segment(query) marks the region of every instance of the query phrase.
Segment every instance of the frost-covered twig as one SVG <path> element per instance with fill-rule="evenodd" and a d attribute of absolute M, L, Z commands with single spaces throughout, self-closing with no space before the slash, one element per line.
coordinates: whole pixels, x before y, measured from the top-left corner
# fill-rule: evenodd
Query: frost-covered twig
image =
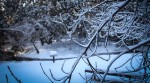
<path fill-rule="evenodd" d="M 124 54 L 137 48 L 141 46 L 150 42 L 150 38 L 146 40 L 141 42 L 138 44 L 134 46 L 131 46 L 133 47 L 129 49 L 131 50 L 127 50 L 121 53 L 111 61 L 107 67 L 107 69 L 101 82 L 103 82 L 104 81 L 107 74 L 108 73 L 110 68 L 114 62 L 118 59 Z"/>
<path fill-rule="evenodd" d="M 63 73 L 67 74 L 69 73 L 65 72 L 64 67 L 66 59 L 65 61 L 64 59 L 64 63 L 62 65 L 61 69 Z"/>

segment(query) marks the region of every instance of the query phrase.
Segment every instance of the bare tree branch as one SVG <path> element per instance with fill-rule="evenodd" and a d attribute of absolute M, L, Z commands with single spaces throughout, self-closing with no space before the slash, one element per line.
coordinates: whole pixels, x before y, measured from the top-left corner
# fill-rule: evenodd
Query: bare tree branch
<path fill-rule="evenodd" d="M 44 74 L 49 80 L 49 81 L 53 83 L 53 82 L 50 78 L 45 72 L 43 68 L 41 63 L 40 62 L 40 66 Z"/>
<path fill-rule="evenodd" d="M 22 83 L 21 80 L 16 77 L 13 73 L 9 66 L 7 67 L 12 76 L 13 76 L 18 83 Z"/>
<path fill-rule="evenodd" d="M 114 62 L 118 59 L 124 54 L 139 47 L 150 42 L 150 38 L 142 42 L 140 42 L 140 43 L 136 45 L 131 47 L 130 50 L 127 50 L 121 53 L 111 61 L 107 68 L 106 73 L 105 71 L 104 76 L 101 82 L 102 83 L 105 79 L 106 76 L 109 71 L 110 68 Z"/>
<path fill-rule="evenodd" d="M 7 74 L 6 75 L 6 79 L 7 83 L 9 83 L 9 80 Z"/>

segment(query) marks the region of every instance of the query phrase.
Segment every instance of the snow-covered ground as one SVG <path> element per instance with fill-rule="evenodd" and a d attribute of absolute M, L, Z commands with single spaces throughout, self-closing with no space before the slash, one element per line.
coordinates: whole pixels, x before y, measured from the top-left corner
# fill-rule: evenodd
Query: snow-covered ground
<path fill-rule="evenodd" d="M 38 42 L 37 40 L 36 45 L 40 52 L 39 51 L 39 55 L 34 48 L 30 51 L 26 53 L 23 53 L 16 56 L 23 57 L 38 58 L 51 58 L 50 53 L 50 51 L 56 51 L 57 53 L 57 54 L 56 58 L 60 58 L 73 57 L 80 56 L 83 52 L 85 48 L 79 45 L 72 41 L 59 42 L 55 42 L 51 44 L 44 44 L 43 47 L 39 41 Z M 107 46 L 107 48 L 104 47 L 104 43 L 103 43 L 101 44 L 100 44 L 96 51 L 96 53 L 103 53 L 112 52 L 116 52 L 124 50 L 127 50 L 124 48 L 117 49 L 115 46 L 115 45 L 112 44 Z M 88 53 L 91 53 L 91 51 L 88 51 Z M 94 49 L 94 48 L 95 47 L 91 48 Z"/>
<path fill-rule="evenodd" d="M 26 53 L 20 54 L 17 56 L 23 57 L 38 58 L 51 58 L 50 55 L 50 51 L 55 51 L 57 52 L 57 56 L 55 57 L 64 57 L 62 58 L 68 57 L 72 57 L 77 56 L 81 54 L 83 50 L 83 48 L 78 45 L 77 44 L 72 42 L 73 41 L 63 42 L 55 42 L 52 44 L 44 44 L 44 46 L 42 46 L 40 42 L 38 42 L 37 40 L 36 45 L 39 51 L 39 55 L 33 47 L 33 50 L 30 51 Z"/>
<path fill-rule="evenodd" d="M 32 61 L 12 62 L 1 62 L 0 69 L 0 83 L 6 83 L 6 79 L 5 77 L 6 73 L 8 75 L 9 83 L 17 83 L 16 81 L 11 75 L 7 68 L 7 66 L 10 66 L 11 69 L 15 75 L 19 79 L 24 83 L 50 83 L 50 82 L 47 78 L 42 71 L 41 66 L 40 68 L 40 63 L 41 63 L 46 73 L 49 77 L 51 77 L 50 74 L 49 69 L 51 69 L 55 77 L 59 78 L 65 75 L 65 74 L 62 73 L 61 68 L 64 61 L 62 60 L 58 61 L 57 61 L 54 63 L 50 61 Z M 73 74 L 71 83 L 85 83 L 85 82 L 79 74 L 80 72 L 82 76 L 86 75 L 84 73 L 85 69 L 89 69 L 89 68 L 86 63 L 82 60 L 81 60 L 77 66 Z M 104 61 L 99 58 L 95 57 L 91 57 L 90 60 L 94 66 L 95 62 L 97 62 L 97 67 L 102 69 L 106 69 L 107 66 L 109 62 Z M 132 56 L 128 54 L 125 54 L 121 59 L 117 60 L 111 68 L 111 70 L 115 70 L 113 68 L 118 66 L 124 62 Z M 69 59 L 71 60 L 66 60 L 66 62 L 64 68 L 66 72 L 69 71 L 76 59 Z M 129 63 L 127 63 L 127 65 L 121 68 L 120 71 L 124 71 L 123 70 L 127 71 L 125 67 L 128 67 L 130 69 Z M 137 67 L 137 62 L 135 61 L 133 61 L 134 65 L 134 67 Z M 55 83 L 61 83 L 56 81 Z M 89 75 L 90 77 L 90 74 L 86 74 Z M 105 57 L 107 56 L 102 56 Z M 114 54 L 113 56 L 115 56 Z M 114 79 L 116 79 L 115 77 Z"/>
<path fill-rule="evenodd" d="M 17 82 L 12 76 L 9 71 L 8 72 L 7 66 L 10 66 L 11 69 L 15 75 L 19 79 L 24 83 L 51 83 L 48 79 L 44 74 L 40 66 L 40 62 L 42 64 L 43 68 L 47 75 L 51 78 L 49 70 L 50 69 L 55 77 L 58 78 L 65 76 L 65 75 L 61 70 L 62 65 L 64 61 L 65 60 L 59 60 L 54 63 L 51 61 L 33 61 L 11 62 L 0 62 L 0 83 L 6 83 L 6 77 L 5 75 L 7 74 L 9 82 L 10 83 L 17 83 Z M 41 53 L 37 54 L 36 51 L 31 51 L 28 53 L 23 54 L 18 56 L 24 57 L 39 58 L 51 58 L 49 55 L 49 51 L 57 51 L 58 55 L 57 54 L 56 58 L 60 57 L 59 58 L 69 57 L 80 56 L 84 49 L 84 48 L 76 44 L 71 41 L 66 42 L 68 43 L 60 42 L 62 43 L 57 42 L 50 45 L 44 44 L 46 45 L 42 46 L 37 41 L 37 47 L 39 48 L 40 52 Z M 85 80 L 78 74 L 80 73 L 84 78 L 85 76 L 85 69 L 90 69 L 90 67 L 81 59 L 72 75 L 72 78 L 71 83 L 85 83 Z M 117 56 L 118 55 L 111 55 L 111 57 L 109 61 L 105 61 L 100 58 L 99 58 L 96 56 L 89 58 L 90 61 L 93 65 L 94 67 L 96 64 L 94 63 L 97 63 L 97 67 L 99 69 L 106 70 L 107 67 L 111 60 Z M 110 71 L 114 71 L 114 68 L 120 66 L 133 56 L 132 54 L 125 54 L 117 60 L 111 68 Z M 109 51 L 110 52 L 118 51 L 116 48 L 115 50 L 115 46 L 111 45 L 112 46 L 108 46 L 107 51 L 104 47 L 105 46 L 101 46 L 97 49 L 97 53 L 101 53 Z M 70 71 L 72 66 L 76 60 L 76 58 L 72 59 L 66 60 L 64 67 L 64 69 L 67 73 L 68 72 Z M 137 60 L 140 61 L 141 58 L 142 57 L 137 55 L 136 57 L 137 58 L 132 60 L 132 65 L 135 68 L 139 66 Z M 130 64 L 131 64 L 129 61 L 128 63 L 118 70 L 119 71 L 128 71 L 127 68 L 130 69 L 132 69 Z M 106 59 L 110 56 L 106 55 L 101 55 L 101 57 Z M 111 79 L 121 79 L 119 78 L 115 78 L 111 77 Z M 87 74 L 88 77 L 92 76 L 90 75 L 92 74 Z M 61 83 L 56 81 L 55 81 L 55 83 Z M 121 49 L 120 50 L 124 50 L 122 49 Z"/>

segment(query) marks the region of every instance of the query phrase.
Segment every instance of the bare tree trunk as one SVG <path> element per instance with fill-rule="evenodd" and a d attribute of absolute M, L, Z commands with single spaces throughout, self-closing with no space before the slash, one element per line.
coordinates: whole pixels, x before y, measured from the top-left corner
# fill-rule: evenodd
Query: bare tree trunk
<path fill-rule="evenodd" d="M 34 42 L 32 42 L 33 45 L 37 53 L 39 53 L 39 51 Z"/>

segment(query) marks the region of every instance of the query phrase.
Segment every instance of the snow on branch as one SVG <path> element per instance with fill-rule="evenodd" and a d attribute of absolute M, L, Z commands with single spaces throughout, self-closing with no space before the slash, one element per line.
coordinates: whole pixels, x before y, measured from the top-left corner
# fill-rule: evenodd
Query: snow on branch
<path fill-rule="evenodd" d="M 145 44 L 150 43 L 150 38 L 146 40 L 141 42 L 140 43 L 136 45 L 131 47 L 130 49 L 125 51 L 121 53 L 111 61 L 109 65 L 107 66 L 107 70 L 106 70 L 102 80 L 101 82 L 103 82 L 104 81 L 106 76 L 109 71 L 110 68 L 114 62 L 118 59 L 124 54 L 137 48 Z"/>

